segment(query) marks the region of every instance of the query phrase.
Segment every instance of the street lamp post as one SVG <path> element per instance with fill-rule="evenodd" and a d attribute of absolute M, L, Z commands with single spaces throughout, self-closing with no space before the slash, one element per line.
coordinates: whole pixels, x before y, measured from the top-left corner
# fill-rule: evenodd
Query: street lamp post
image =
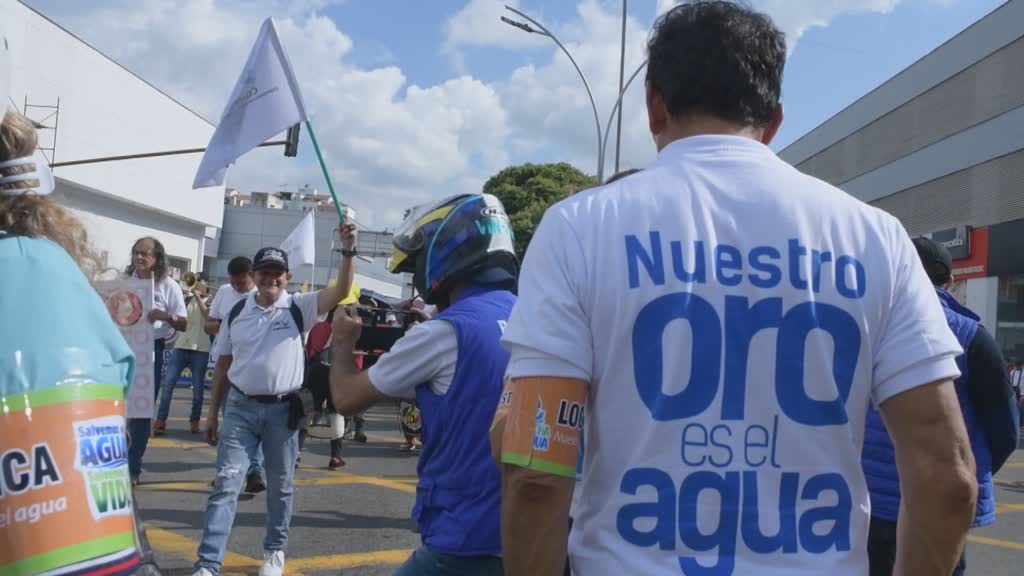
<path fill-rule="evenodd" d="M 599 183 L 603 181 L 604 155 L 602 132 L 599 116 L 591 88 L 585 75 L 576 62 L 572 55 L 557 37 L 539 22 L 522 12 L 510 6 L 505 6 L 506 9 L 530 22 L 535 28 L 529 24 L 512 20 L 503 16 L 501 20 L 507 24 L 526 32 L 546 36 L 556 43 L 556 44 L 569 59 L 582 80 L 591 104 L 597 135 L 598 165 L 597 178 Z"/>
<path fill-rule="evenodd" d="M 503 16 L 500 18 L 504 23 L 529 33 L 545 36 L 554 41 L 571 62 L 582 80 L 590 101 L 594 117 L 597 136 L 598 161 L 597 178 L 599 184 L 604 181 L 604 167 L 609 135 L 611 128 L 611 124 L 619 111 L 618 137 L 621 137 L 621 109 L 624 96 L 633 81 L 647 64 L 647 59 L 636 69 L 623 87 L 621 80 L 622 73 L 620 72 L 620 91 L 603 132 L 601 127 L 598 110 L 588 80 L 567 48 L 550 31 L 537 21 L 519 10 L 506 5 L 506 9 L 527 20 L 534 25 L 516 21 Z M 616 150 L 616 171 L 619 165 L 619 147 L 617 141 Z M 620 63 L 620 69 L 624 67 L 624 39 L 622 55 L 623 59 Z"/>

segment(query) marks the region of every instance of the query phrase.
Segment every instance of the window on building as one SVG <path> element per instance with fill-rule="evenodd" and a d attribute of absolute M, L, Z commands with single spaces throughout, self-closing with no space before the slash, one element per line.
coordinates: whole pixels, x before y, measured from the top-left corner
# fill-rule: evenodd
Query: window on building
<path fill-rule="evenodd" d="M 997 340 L 1005 356 L 1024 362 L 1024 273 L 999 277 L 999 292 L 997 316 Z"/>

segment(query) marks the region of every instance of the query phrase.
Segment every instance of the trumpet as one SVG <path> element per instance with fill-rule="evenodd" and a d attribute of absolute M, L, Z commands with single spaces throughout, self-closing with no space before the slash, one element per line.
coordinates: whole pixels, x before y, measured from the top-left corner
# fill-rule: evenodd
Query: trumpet
<path fill-rule="evenodd" d="M 197 286 L 198 282 L 198 276 L 193 272 L 189 271 L 182 275 L 181 279 L 179 282 L 184 292 L 189 292 Z"/>

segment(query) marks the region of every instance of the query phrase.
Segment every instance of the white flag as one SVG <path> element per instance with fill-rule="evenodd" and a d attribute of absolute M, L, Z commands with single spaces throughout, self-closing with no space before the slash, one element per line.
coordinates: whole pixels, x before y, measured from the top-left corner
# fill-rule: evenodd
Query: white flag
<path fill-rule="evenodd" d="M 303 219 L 282 243 L 279 247 L 288 254 L 289 265 L 293 267 L 299 264 L 314 264 L 315 254 L 315 240 L 314 211 L 309 211 Z"/>
<path fill-rule="evenodd" d="M 249 57 L 202 159 L 193 184 L 193 188 L 223 185 L 227 168 L 241 156 L 270 138 L 307 119 L 302 97 L 289 62 L 280 42 L 273 20 L 269 17 L 263 24 Z"/>

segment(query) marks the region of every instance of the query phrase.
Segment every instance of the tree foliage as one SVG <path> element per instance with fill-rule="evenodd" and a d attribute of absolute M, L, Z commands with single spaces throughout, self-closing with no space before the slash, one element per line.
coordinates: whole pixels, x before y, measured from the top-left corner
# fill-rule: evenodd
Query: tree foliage
<path fill-rule="evenodd" d="M 482 192 L 496 196 L 501 200 L 510 218 L 515 237 L 517 254 L 522 258 L 531 239 L 534 231 L 548 207 L 571 194 L 595 185 L 596 180 L 567 163 L 555 164 L 527 164 L 505 168 L 486 182 Z"/>

